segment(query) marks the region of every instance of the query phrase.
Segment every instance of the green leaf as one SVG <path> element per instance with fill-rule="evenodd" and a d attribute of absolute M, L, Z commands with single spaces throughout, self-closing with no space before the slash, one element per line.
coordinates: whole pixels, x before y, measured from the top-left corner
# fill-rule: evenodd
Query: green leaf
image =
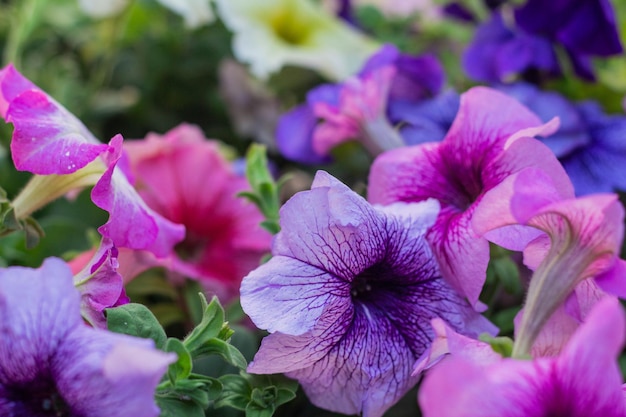
<path fill-rule="evenodd" d="M 211 377 L 204 375 L 192 373 L 189 377 L 192 380 L 196 380 L 201 381 L 204 385 L 204 389 L 210 402 L 218 399 L 221 394 L 223 389 L 223 385 L 219 379 Z"/>
<path fill-rule="evenodd" d="M 201 321 L 183 341 L 185 346 L 192 354 L 195 358 L 197 351 L 203 347 L 208 341 L 218 336 L 224 325 L 224 311 L 218 299 L 214 296 L 208 305 L 203 293 L 199 293 L 203 309 L 203 315 Z"/>
<path fill-rule="evenodd" d="M 160 395 L 158 394 L 154 397 L 160 409 L 160 417 L 205 417 L 204 409 L 200 405 L 193 401 L 189 400 L 184 400 L 180 398 L 167 395 Z"/>
<path fill-rule="evenodd" d="M 207 341 L 198 349 L 194 351 L 194 358 L 210 355 L 219 355 L 230 364 L 235 366 L 241 369 L 245 369 L 247 366 L 247 361 L 239 351 L 238 349 L 228 343 L 218 338 L 214 338 Z"/>
<path fill-rule="evenodd" d="M 505 358 L 511 357 L 513 349 L 513 340 L 508 337 L 494 337 L 486 333 L 484 333 L 479 336 L 479 340 L 488 343 L 492 347 L 493 351 L 499 354 Z"/>
<path fill-rule="evenodd" d="M 243 411 L 246 410 L 252 394 L 252 388 L 249 382 L 243 377 L 239 375 L 225 375 L 219 378 L 219 379 L 223 386 L 222 394 L 219 399 L 215 402 L 215 408 L 227 406 Z"/>
<path fill-rule="evenodd" d="M 506 292 L 510 294 L 518 294 L 522 292 L 522 286 L 519 277 L 519 270 L 516 263 L 508 256 L 493 259 L 493 265 L 494 271 L 500 280 Z"/>
<path fill-rule="evenodd" d="M 148 308 L 142 304 L 130 303 L 114 308 L 106 309 L 107 323 L 108 330 L 115 332 L 145 338 L 153 339 L 158 349 L 163 349 L 166 343 L 167 337 L 161 325 L 156 318 Z"/>
<path fill-rule="evenodd" d="M 175 352 L 178 356 L 178 360 L 175 362 L 169 365 L 167 373 L 168 373 L 168 377 L 173 385 L 177 385 L 177 381 L 188 378 L 191 373 L 192 367 L 192 359 L 190 354 L 180 340 L 173 338 L 168 338 L 165 347 L 165 351 L 170 352 Z"/>

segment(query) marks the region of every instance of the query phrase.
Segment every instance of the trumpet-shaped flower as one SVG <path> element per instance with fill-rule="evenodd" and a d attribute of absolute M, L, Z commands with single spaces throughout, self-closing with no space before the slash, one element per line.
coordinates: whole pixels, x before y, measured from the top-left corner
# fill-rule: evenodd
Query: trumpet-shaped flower
<path fill-rule="evenodd" d="M 25 78 L 10 65 L 0 71 L 0 114 L 15 126 L 11 146 L 12 155 L 16 168 L 42 176 L 54 175 L 44 184 L 35 180 L 32 185 L 40 185 L 38 191 L 46 195 L 58 188 L 61 195 L 70 190 L 72 185 L 82 186 L 86 185 L 82 178 L 99 178 L 92 192 L 92 201 L 110 213 L 109 221 L 99 229 L 103 236 L 110 238 L 116 246 L 148 250 L 159 256 L 166 256 L 184 235 L 183 227 L 166 220 L 147 207 L 130 184 L 126 176 L 116 165 L 122 154 L 122 137 L 118 135 L 112 139 L 109 145 L 99 142 L 76 117 Z M 34 193 L 31 198 L 42 198 Z"/>
<path fill-rule="evenodd" d="M 271 0 L 260 2 L 252 2 L 245 0 L 216 0 L 218 14 L 234 35 L 233 42 L 233 52 L 240 61 L 250 64 L 252 73 L 262 79 L 277 71 L 284 65 L 295 65 L 313 69 L 334 80 L 342 80 L 357 72 L 367 58 L 377 47 L 376 43 L 368 39 L 327 12 L 320 6 L 309 0 Z"/>
<path fill-rule="evenodd" d="M 236 296 L 242 278 L 260 263 L 261 257 L 270 250 L 271 235 L 258 225 L 264 218 L 255 206 L 236 195 L 249 188 L 247 180 L 235 172 L 231 164 L 221 155 L 217 141 L 208 141 L 198 127 L 183 124 L 163 135 L 149 134 L 145 139 L 130 141 L 124 145 L 128 152 L 131 170 L 136 179 L 138 191 L 151 208 L 165 218 L 184 225 L 186 229 L 185 239 L 178 245 L 172 259 L 165 266 L 184 275 L 197 279 L 210 289 L 224 297 Z"/>
<path fill-rule="evenodd" d="M 274 240 L 272 258 L 244 278 L 241 287 L 241 302 L 244 310 L 258 327 L 269 331 L 248 370 L 253 373 L 283 373 L 298 380 L 313 403 L 324 408 L 348 414 L 362 413 L 367 417 L 379 417 L 418 381 L 419 375 L 412 376 L 413 365 L 432 342 L 433 334 L 428 325 L 432 318 L 440 317 L 457 331 L 474 337 L 483 332 L 493 333 L 494 328 L 441 278 L 438 265 L 423 235 L 435 220 L 440 207 L 435 200 L 414 204 L 400 203 L 385 207 L 371 206 L 361 197 L 327 173 L 319 171 L 310 190 L 296 194 L 281 208 L 281 230 Z"/>
<path fill-rule="evenodd" d="M 626 298 L 626 262 L 617 257 L 622 243 L 624 232 L 624 209 L 615 194 L 600 194 L 577 198 L 562 198 L 558 190 L 561 186 L 555 186 L 545 172 L 539 169 L 528 169 L 506 179 L 498 189 L 491 190 L 484 198 L 484 205 L 476 210 L 473 220 L 474 229 L 479 233 L 517 224 L 525 224 L 543 232 L 525 248 L 525 262 L 535 271 L 529 287 L 524 314 L 516 342 L 516 354 L 525 355 L 530 349 L 541 328 L 581 281 L 594 277 L 599 286 L 608 292 Z M 509 206 L 494 211 L 493 204 L 503 200 L 508 202 Z"/>
<path fill-rule="evenodd" d="M 155 349 L 153 341 L 116 334 L 86 326 L 80 317 L 80 295 L 73 286 L 71 270 L 62 260 L 51 258 L 46 260 L 40 269 L 13 267 L 0 270 L 0 327 L 2 334 L 0 341 L 0 414 L 7 417 L 40 416 L 82 416 L 99 417 L 111 416 L 156 417 L 160 413 L 154 401 L 154 390 L 170 362 L 176 361 L 176 355 L 163 353 Z"/>
<path fill-rule="evenodd" d="M 624 344 L 626 325 L 622 308 L 616 300 L 608 298 L 602 301 L 593 309 L 585 323 L 578 329 L 565 348 L 557 357 L 528 360 L 504 359 L 488 364 L 475 362 L 453 354 L 428 373 L 419 393 L 419 401 L 424 417 L 545 417 L 622 417 L 626 415 L 626 402 L 622 386 L 623 380 L 616 359 Z"/>
<path fill-rule="evenodd" d="M 435 198 L 440 201 L 442 209 L 435 224 L 428 233 L 427 237 L 439 262 L 444 277 L 473 304 L 476 304 L 486 276 L 486 270 L 489 259 L 488 239 L 475 232 L 471 224 L 472 217 L 488 191 L 499 186 L 505 179 L 515 173 L 533 166 L 541 167 L 560 185 L 563 195 L 571 195 L 573 191 L 567 175 L 550 150 L 532 137 L 537 134 L 548 135 L 558 125 L 552 122 L 542 126 L 538 118 L 515 100 L 492 89 L 477 87 L 462 95 L 459 111 L 448 133 L 442 142 L 425 144 L 393 150 L 380 155 L 374 162 L 369 177 L 369 200 L 374 203 L 389 204 L 400 201 L 415 202 Z M 510 231 L 516 234 L 507 238 L 523 248 L 530 239 L 536 237 L 540 232 L 520 227 Z M 489 239 L 497 243 L 508 237 L 490 235 Z M 504 199 L 493 206 L 494 211 L 503 210 Z"/>

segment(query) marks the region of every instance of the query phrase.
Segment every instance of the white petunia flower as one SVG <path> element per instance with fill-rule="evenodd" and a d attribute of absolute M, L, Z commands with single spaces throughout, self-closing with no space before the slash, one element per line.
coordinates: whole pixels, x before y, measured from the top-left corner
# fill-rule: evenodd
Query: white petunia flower
<path fill-rule="evenodd" d="M 259 78 L 264 79 L 285 65 L 292 65 L 315 69 L 330 79 L 339 80 L 344 79 L 357 72 L 368 56 L 376 50 L 378 45 L 331 15 L 309 0 L 215 0 L 218 14 L 229 29 L 234 33 L 233 44 L 233 51 L 237 59 L 250 65 L 251 72 Z"/>
<path fill-rule="evenodd" d="M 186 26 L 190 28 L 195 28 L 214 21 L 215 17 L 210 4 L 210 0 L 156 0 L 161 4 L 183 17 Z"/>

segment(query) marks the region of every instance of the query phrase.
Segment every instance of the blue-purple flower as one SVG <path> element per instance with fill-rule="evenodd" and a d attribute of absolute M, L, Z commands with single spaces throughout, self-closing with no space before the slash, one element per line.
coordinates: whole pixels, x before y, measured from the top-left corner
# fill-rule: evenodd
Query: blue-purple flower
<path fill-rule="evenodd" d="M 554 134 L 541 140 L 556 154 L 572 181 L 577 195 L 614 191 L 615 189 L 626 190 L 626 115 L 606 115 L 597 102 L 591 101 L 572 103 L 557 92 L 542 91 L 532 85 L 520 83 L 515 85 L 500 87 L 501 90 L 514 97 L 524 104 L 539 116 L 545 122 L 558 115 L 561 123 L 559 130 Z"/>
<path fill-rule="evenodd" d="M 463 65 L 469 76 L 480 81 L 496 82 L 503 81 L 529 70 L 538 70 L 549 75 L 560 75 L 562 70 L 557 58 L 555 47 L 563 48 L 570 59 L 574 70 L 579 76 L 589 80 L 595 79 L 591 62 L 591 56 L 608 56 L 621 53 L 623 50 L 616 27 L 615 17 L 609 0 L 562 0 L 556 1 L 528 0 L 525 5 L 511 11 L 504 7 L 500 10 L 496 10 L 489 20 L 479 27 L 475 37 L 464 54 Z"/>
<path fill-rule="evenodd" d="M 434 113 L 436 119 L 442 111 L 446 114 L 457 111 L 458 103 L 447 99 L 430 102 L 440 91 L 444 82 L 444 74 L 440 62 L 432 55 L 414 56 L 401 53 L 395 46 L 386 45 L 370 58 L 357 75 L 340 84 L 325 84 L 308 92 L 306 103 L 296 107 L 281 117 L 277 129 L 277 145 L 282 154 L 288 158 L 305 163 L 318 163 L 327 160 L 330 149 L 340 143 L 350 140 L 360 140 L 372 153 L 377 154 L 383 150 L 415 142 L 397 134 L 394 127 L 405 123 L 403 117 L 408 113 L 403 110 L 409 106 L 411 115 L 420 120 L 409 122 L 414 130 L 419 129 L 421 134 L 429 136 L 433 126 L 442 124 L 446 130 L 453 117 L 443 116 L 444 121 L 430 120 L 430 114 Z M 431 140 L 440 140 L 444 135 L 436 132 Z M 396 106 L 401 106 L 398 111 L 393 110 Z M 422 108 L 413 106 L 422 103 Z M 319 118 L 324 122 L 318 124 Z"/>
<path fill-rule="evenodd" d="M 71 270 L 63 261 L 49 257 L 39 269 L 12 267 L 0 270 L 0 402 L 0 415 L 7 417 L 80 416 L 99 417 L 155 417 L 160 413 L 154 401 L 154 391 L 169 363 L 174 362 L 177 356 L 157 351 L 152 341 L 90 328 L 83 323 L 80 313 L 80 296 L 74 287 Z"/>
<path fill-rule="evenodd" d="M 494 333 L 494 327 L 471 308 L 470 304 L 442 279 L 437 262 L 424 236 L 437 217 L 440 205 L 434 200 L 411 204 L 399 203 L 384 207 L 373 206 L 330 175 L 319 171 L 310 190 L 296 194 L 281 209 L 281 231 L 275 238 L 271 259 L 244 278 L 241 288 L 241 302 L 244 309 L 258 327 L 269 331 L 248 370 L 253 373 L 283 373 L 298 380 L 313 403 L 324 408 L 348 414 L 362 413 L 367 417 L 379 417 L 418 381 L 419 375 L 412 376 L 413 364 L 431 344 L 434 335 L 429 320 L 442 317 L 455 331 L 474 337 L 483 332 Z"/>

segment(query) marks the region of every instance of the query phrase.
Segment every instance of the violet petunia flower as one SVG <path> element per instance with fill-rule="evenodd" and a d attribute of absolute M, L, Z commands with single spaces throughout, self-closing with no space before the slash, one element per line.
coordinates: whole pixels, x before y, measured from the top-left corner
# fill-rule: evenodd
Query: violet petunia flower
<path fill-rule="evenodd" d="M 326 172 L 318 171 L 310 191 L 299 192 L 283 206 L 280 213 L 281 232 L 275 237 L 271 259 L 244 278 L 241 288 L 241 306 L 257 326 L 271 333 L 264 341 L 247 371 L 260 374 L 283 373 L 299 381 L 310 400 L 319 407 L 347 414 L 361 413 L 366 417 L 379 417 L 418 381 L 420 375 L 411 375 L 414 363 L 430 345 L 434 335 L 429 325 L 431 319 L 439 317 L 457 331 L 475 338 L 482 332 L 494 333 L 495 328 L 441 278 L 437 263 L 424 236 L 437 217 L 440 205 L 434 200 L 413 204 L 400 203 L 384 207 L 373 206 Z"/>
<path fill-rule="evenodd" d="M 176 361 L 176 355 L 163 353 L 155 349 L 152 341 L 90 328 L 83 323 L 80 313 L 80 296 L 74 287 L 70 268 L 60 259 L 48 258 L 40 269 L 13 267 L 0 269 L 0 328 L 2 335 L 0 342 L 0 414 L 7 417 L 42 416 L 75 416 L 106 417 L 114 415 L 124 417 L 157 417 L 159 412 L 154 400 L 155 388 L 171 362 Z"/>
<path fill-rule="evenodd" d="M 586 322 L 578 329 L 565 348 L 557 357 L 528 360 L 505 359 L 486 365 L 452 355 L 427 374 L 419 393 L 419 401 L 424 417 L 622 417 L 626 416 L 626 402 L 623 389 L 623 378 L 616 360 L 624 344 L 626 324 L 622 308 L 616 300 L 610 298 L 601 301 L 591 312 Z"/>
<path fill-rule="evenodd" d="M 542 91 L 532 85 L 520 83 L 514 85 L 499 87 L 499 89 L 514 97 L 532 110 L 545 122 L 555 116 L 560 118 L 561 124 L 559 130 L 554 134 L 542 140 L 555 154 L 561 162 L 572 181 L 577 195 L 583 195 L 601 192 L 610 192 L 616 189 L 626 190 L 626 115 L 608 115 L 603 112 L 599 104 L 593 101 L 585 101 L 573 104 L 557 92 Z"/>
<path fill-rule="evenodd" d="M 118 135 L 107 145 L 97 140 L 82 123 L 67 110 L 20 74 L 12 65 L 0 70 L 0 115 L 15 126 L 10 148 L 16 169 L 36 174 L 32 185 L 40 188 L 30 194 L 31 199 L 42 198 L 36 193 L 49 194 L 51 189 L 58 188 L 60 195 L 69 191 L 72 184 L 80 187 L 90 184 L 95 186 L 92 192 L 92 199 L 96 205 L 108 211 L 110 215 L 108 222 L 99 229 L 103 236 L 110 238 L 116 246 L 147 250 L 160 257 L 168 255 L 175 244 L 181 240 L 184 234 L 184 228 L 165 219 L 147 207 L 135 191 L 123 171 L 116 166 L 122 155 L 122 137 Z M 41 181 L 40 176 L 51 176 L 49 182 Z M 59 179 L 55 185 L 53 180 L 57 175 Z"/>
<path fill-rule="evenodd" d="M 528 0 L 524 5 L 514 10 L 496 10 L 490 20 L 479 27 L 474 39 L 465 52 L 463 59 L 463 65 L 469 76 L 479 81 L 498 82 L 505 81 L 515 75 L 523 73 L 528 70 L 539 70 L 551 75 L 560 75 L 562 71 L 556 56 L 555 47 L 562 47 L 570 58 L 574 70 L 579 76 L 588 80 L 595 80 L 590 58 L 594 56 L 608 56 L 618 54 L 623 51 L 616 25 L 614 12 L 609 0 L 566 0 L 546 2 L 541 0 Z M 509 20 L 504 18 L 508 12 L 512 12 Z"/>
<path fill-rule="evenodd" d="M 263 255 L 270 251 L 271 235 L 260 226 L 263 216 L 254 205 L 237 196 L 250 187 L 246 178 L 236 173 L 232 164 L 221 153 L 218 142 L 207 140 L 197 126 L 183 124 L 161 135 L 150 133 L 145 139 L 126 142 L 124 147 L 128 153 L 131 172 L 136 179 L 137 191 L 150 208 L 164 218 L 185 226 L 186 236 L 163 265 L 170 271 L 198 280 L 208 290 L 219 295 L 223 302 L 237 295 L 241 279 L 259 264 Z"/>
<path fill-rule="evenodd" d="M 446 137 L 439 143 L 428 143 L 385 152 L 375 160 L 370 171 L 368 197 L 372 203 L 389 204 L 400 201 L 415 202 L 436 198 L 441 202 L 441 212 L 434 226 L 429 230 L 427 237 L 439 262 L 443 276 L 475 306 L 484 283 L 489 256 L 489 244 L 487 238 L 475 232 L 471 224 L 474 211 L 481 206 L 484 194 L 498 186 L 508 177 L 515 173 L 534 166 L 542 167 L 559 184 L 564 195 L 573 195 L 572 187 L 563 169 L 550 150 L 532 137 L 537 134 L 546 135 L 555 130 L 557 123 L 542 124 L 535 115 L 512 98 L 489 88 L 476 87 L 462 95 L 459 111 Z M 514 237 L 508 237 L 523 248 L 525 243 L 541 233 L 521 227 L 514 230 Z M 497 243 L 507 236 L 489 236 L 489 240 Z M 501 208 L 502 201 L 494 209 Z"/>
<path fill-rule="evenodd" d="M 349 140 L 360 140 L 372 154 L 378 154 L 382 150 L 400 146 L 407 142 L 398 134 L 393 126 L 405 122 L 396 118 L 390 118 L 391 109 L 397 105 L 405 107 L 430 100 L 437 96 L 444 83 L 444 73 L 441 65 L 435 57 L 430 55 L 414 56 L 401 53 L 395 46 L 385 45 L 369 59 L 357 75 L 340 84 L 328 84 L 317 87 L 308 93 L 306 104 L 295 107 L 280 118 L 277 128 L 277 145 L 282 154 L 291 159 L 305 163 L 319 163 L 327 161 L 330 150 L 335 146 Z M 431 112 L 437 113 L 444 101 L 424 105 L 424 112 L 418 107 L 411 112 L 428 120 L 428 107 L 435 108 Z M 414 128 L 428 130 L 430 124 L 425 119 L 423 123 L 413 123 Z M 441 140 L 442 134 L 432 140 Z M 407 114 L 400 111 L 398 115 Z"/>

